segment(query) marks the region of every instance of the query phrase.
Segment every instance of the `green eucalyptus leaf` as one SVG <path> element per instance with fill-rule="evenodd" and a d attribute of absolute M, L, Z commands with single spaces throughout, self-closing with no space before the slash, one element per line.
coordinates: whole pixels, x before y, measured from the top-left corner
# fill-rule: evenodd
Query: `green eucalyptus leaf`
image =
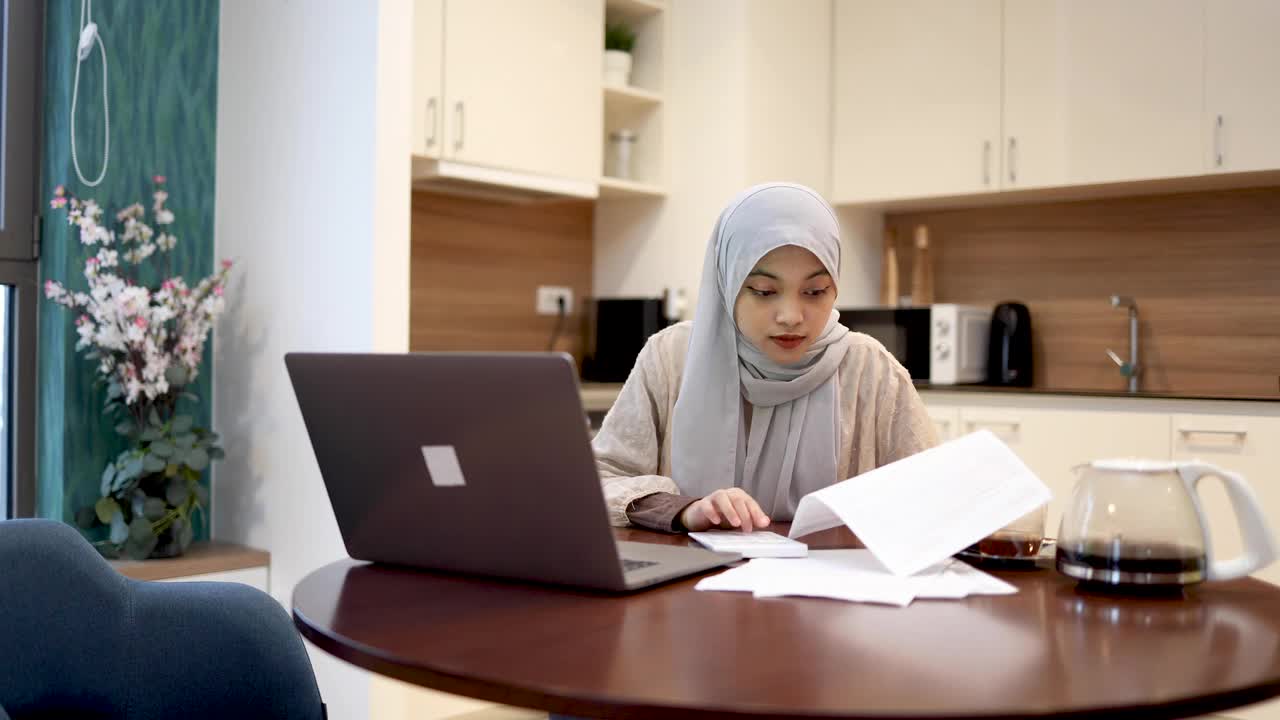
<path fill-rule="evenodd" d="M 140 434 L 139 439 L 144 442 L 154 442 L 161 439 L 163 437 L 163 433 L 159 429 L 153 428 L 147 428 Z"/>
<path fill-rule="evenodd" d="M 185 450 L 193 447 L 197 439 L 195 435 L 191 433 L 178 434 L 174 439 L 177 447 Z"/>
<path fill-rule="evenodd" d="M 120 383 L 113 381 L 108 384 L 107 392 L 109 401 L 112 400 L 123 397 L 124 393 L 123 387 Z"/>
<path fill-rule="evenodd" d="M 104 524 L 108 524 L 113 523 L 113 518 L 122 512 L 115 499 L 111 497 L 102 497 L 94 504 L 94 509 L 98 520 Z"/>
<path fill-rule="evenodd" d="M 149 416 L 149 421 L 152 426 L 158 428 L 163 427 L 163 423 L 156 408 L 152 406 Z"/>
<path fill-rule="evenodd" d="M 144 516 L 144 504 L 147 498 L 144 492 L 140 489 L 135 488 L 130 498 L 130 502 L 131 516 L 135 521 Z"/>
<path fill-rule="evenodd" d="M 157 473 L 163 471 L 166 466 L 165 460 L 152 454 L 148 454 L 143 461 L 143 470 L 148 473 Z"/>
<path fill-rule="evenodd" d="M 207 450 L 209 457 L 213 460 L 221 460 L 225 458 L 225 453 L 223 448 L 214 446 L 216 447 L 211 447 Z"/>
<path fill-rule="evenodd" d="M 119 435 L 128 436 L 132 434 L 134 430 L 134 424 L 129 421 L 122 421 L 115 426 L 115 430 Z"/>
<path fill-rule="evenodd" d="M 123 514 L 117 507 L 117 511 L 110 519 L 110 524 L 109 541 L 117 545 L 124 543 L 129 538 L 129 527 L 124 523 Z"/>
<path fill-rule="evenodd" d="M 149 447 L 151 454 L 163 458 L 167 458 L 173 455 L 175 448 L 171 443 L 161 440 L 152 443 Z"/>
<path fill-rule="evenodd" d="M 174 434 L 178 434 L 185 433 L 191 430 L 193 423 L 193 418 L 189 415 L 179 415 L 173 418 L 171 427 Z"/>
<path fill-rule="evenodd" d="M 144 462 L 141 457 L 135 455 L 126 462 L 121 473 L 128 479 L 133 479 L 138 477 L 142 474 Z"/>
<path fill-rule="evenodd" d="M 196 471 L 202 471 L 208 467 L 210 460 L 208 453 L 203 448 L 193 448 L 187 455 L 185 463 L 187 466 Z"/>
<path fill-rule="evenodd" d="M 142 542 L 148 537 L 152 537 L 153 535 L 151 524 L 145 517 L 139 516 L 132 521 L 128 527 L 128 537 L 131 541 L 138 542 Z"/>
<path fill-rule="evenodd" d="M 179 394 L 179 397 L 190 401 L 194 403 L 199 403 L 199 397 L 192 393 L 184 391 Z"/>
<path fill-rule="evenodd" d="M 85 353 L 84 358 L 91 360 L 95 360 L 100 359 L 101 355 L 98 351 L 94 350 Z"/>
<path fill-rule="evenodd" d="M 100 488 L 100 496 L 107 496 L 111 491 L 117 472 L 116 465 L 112 463 L 106 466 L 101 477 Z"/>
<path fill-rule="evenodd" d="M 188 374 L 187 370 L 183 367 L 179 365 L 172 365 L 165 370 L 165 378 L 171 387 L 180 387 L 187 384 Z"/>
<path fill-rule="evenodd" d="M 89 506 L 80 508 L 76 513 L 75 518 L 77 526 L 85 530 L 93 528 L 97 523 L 96 507 Z"/>
<path fill-rule="evenodd" d="M 209 503 L 209 490 L 202 485 L 197 485 L 195 490 L 200 506 L 207 507 Z"/>
<path fill-rule="evenodd" d="M 165 497 L 170 506 L 179 507 L 186 502 L 190 493 L 184 480 L 176 477 L 170 480 L 166 486 Z"/>
<path fill-rule="evenodd" d="M 177 473 L 179 469 L 179 465 L 175 462 L 170 461 L 166 466 L 165 471 L 166 477 L 174 477 Z"/>
<path fill-rule="evenodd" d="M 165 515 L 167 511 L 165 500 L 154 497 L 148 497 L 145 502 L 144 506 L 143 515 L 146 519 L 153 522 L 159 519 Z"/>
<path fill-rule="evenodd" d="M 140 561 L 147 559 L 155 548 L 159 539 L 148 531 L 147 537 L 135 541 L 131 536 L 125 546 L 125 552 L 131 559 Z"/>

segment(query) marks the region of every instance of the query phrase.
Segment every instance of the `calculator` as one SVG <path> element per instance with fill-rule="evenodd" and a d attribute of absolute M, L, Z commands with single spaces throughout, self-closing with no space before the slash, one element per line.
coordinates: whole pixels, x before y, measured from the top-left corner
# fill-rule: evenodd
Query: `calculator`
<path fill-rule="evenodd" d="M 785 537 L 771 531 L 754 531 L 747 533 L 737 530 L 713 530 L 698 532 L 689 532 L 689 537 L 710 550 L 717 552 L 737 553 L 746 558 L 806 558 L 808 549 L 806 544 Z"/>

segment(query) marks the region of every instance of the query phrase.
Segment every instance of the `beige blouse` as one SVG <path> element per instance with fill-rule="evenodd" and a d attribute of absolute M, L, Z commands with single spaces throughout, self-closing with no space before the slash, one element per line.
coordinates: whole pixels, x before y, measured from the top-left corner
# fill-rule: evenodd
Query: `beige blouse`
<path fill-rule="evenodd" d="M 691 322 L 682 322 L 653 335 L 639 354 L 635 366 L 592 443 L 612 525 L 628 526 L 627 507 L 634 501 L 654 493 L 681 494 L 681 490 L 671 478 L 672 419 L 689 344 Z M 839 478 L 849 478 L 938 444 L 931 420 L 905 369 L 876 339 L 855 332 L 855 341 L 837 372 L 841 402 L 840 448 L 837 466 Z"/>

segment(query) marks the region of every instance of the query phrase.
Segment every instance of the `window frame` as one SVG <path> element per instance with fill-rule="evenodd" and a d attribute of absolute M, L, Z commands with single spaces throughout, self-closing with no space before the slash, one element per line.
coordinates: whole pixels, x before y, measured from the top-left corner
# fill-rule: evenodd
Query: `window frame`
<path fill-rule="evenodd" d="M 10 482 L 8 488 L 0 488 L 7 493 L 6 511 L 9 517 L 34 517 L 36 509 L 36 420 L 37 308 L 40 301 L 36 262 L 0 261 L 0 284 L 14 287 L 10 299 L 8 359 L 9 374 L 7 391 L 10 404 L 10 413 L 5 431 L 9 437 L 9 458 Z"/>
<path fill-rule="evenodd" d="M 8 484 L 0 477 L 0 493 L 6 493 L 5 514 L 10 517 L 32 517 L 36 511 L 36 366 L 38 359 L 38 334 L 40 213 L 42 128 L 45 0 L 0 0 L 0 112 L 0 284 L 14 287 L 10 304 L 7 389 L 10 405 L 5 432 L 9 433 Z"/>

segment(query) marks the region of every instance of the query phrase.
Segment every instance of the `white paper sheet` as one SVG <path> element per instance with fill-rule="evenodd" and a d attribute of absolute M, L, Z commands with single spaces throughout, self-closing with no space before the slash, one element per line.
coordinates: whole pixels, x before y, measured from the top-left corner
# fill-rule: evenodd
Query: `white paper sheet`
<path fill-rule="evenodd" d="M 785 559 L 766 558 L 757 559 L 702 580 L 696 586 L 696 590 L 750 592 L 756 597 L 801 596 L 905 606 L 917 598 L 962 598 L 972 594 L 1007 594 L 1017 592 L 1015 587 L 958 561 L 948 559 L 913 575 L 904 577 L 891 574 L 865 549 L 850 550 L 813 550 L 807 558 Z"/>
<path fill-rule="evenodd" d="M 885 568 L 897 576 L 910 576 L 940 562 L 1051 500 L 1051 492 L 1019 458 L 990 431 L 982 430 L 806 495 L 799 504 L 788 536 L 795 538 L 843 524 L 849 527 Z"/>

